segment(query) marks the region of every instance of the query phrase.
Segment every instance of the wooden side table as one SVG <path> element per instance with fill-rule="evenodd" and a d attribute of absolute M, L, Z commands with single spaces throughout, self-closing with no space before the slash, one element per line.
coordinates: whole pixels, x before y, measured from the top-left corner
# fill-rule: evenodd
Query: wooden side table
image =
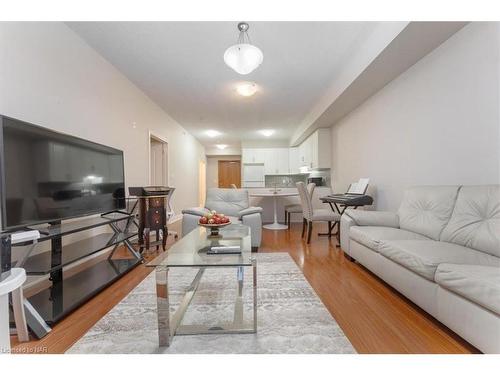
<path fill-rule="evenodd" d="M 141 196 L 136 198 L 139 200 L 139 221 L 138 242 L 141 249 L 149 249 L 151 245 L 156 245 L 158 251 L 160 243 L 164 252 L 166 249 L 166 243 L 168 234 L 167 221 L 167 214 L 166 214 L 168 199 L 168 195 L 160 195 L 158 196 Z M 150 244 L 150 234 L 153 230 L 156 234 L 156 241 Z M 160 230 L 162 233 L 162 238 L 160 242 Z"/>

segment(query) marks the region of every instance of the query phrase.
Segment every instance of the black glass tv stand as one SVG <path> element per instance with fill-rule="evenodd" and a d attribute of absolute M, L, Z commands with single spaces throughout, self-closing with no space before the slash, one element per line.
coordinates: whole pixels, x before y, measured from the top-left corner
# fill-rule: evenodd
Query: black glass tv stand
<path fill-rule="evenodd" d="M 33 333 L 39 338 L 44 336 L 50 331 L 50 327 L 95 295 L 138 265 L 143 261 L 142 255 L 135 250 L 130 241 L 138 232 L 129 230 L 133 216 L 123 211 L 113 211 L 104 214 L 75 221 L 64 222 L 58 221 L 49 223 L 49 227 L 43 227 L 38 242 L 50 241 L 52 250 L 34 255 L 29 254 L 33 248 L 18 262 L 14 266 L 25 268 L 27 275 L 49 275 L 50 287 L 39 292 L 26 299 L 25 308 L 28 325 Z M 108 248 L 113 248 L 106 259 L 97 259 L 80 271 L 67 277 L 64 276 L 65 267 Z M 97 228 L 110 225 L 112 233 L 100 233 L 63 246 L 62 240 L 64 236 Z M 128 250 L 130 257 L 115 259 L 113 255 L 116 249 L 123 244 Z"/>

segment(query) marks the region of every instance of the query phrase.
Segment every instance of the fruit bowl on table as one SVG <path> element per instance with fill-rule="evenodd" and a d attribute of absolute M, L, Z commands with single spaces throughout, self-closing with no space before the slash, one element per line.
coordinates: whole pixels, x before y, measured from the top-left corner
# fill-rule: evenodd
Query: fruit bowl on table
<path fill-rule="evenodd" d="M 207 216 L 200 218 L 198 222 L 198 225 L 206 228 L 210 230 L 210 236 L 217 236 L 219 233 L 219 228 L 226 226 L 231 224 L 231 221 L 227 217 L 214 213 L 212 213 Z"/>

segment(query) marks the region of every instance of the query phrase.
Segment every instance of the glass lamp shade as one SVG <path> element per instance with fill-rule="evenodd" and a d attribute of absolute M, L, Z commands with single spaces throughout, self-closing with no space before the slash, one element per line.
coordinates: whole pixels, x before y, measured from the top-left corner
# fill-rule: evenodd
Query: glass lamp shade
<path fill-rule="evenodd" d="M 241 96 L 248 97 L 254 95 L 257 91 L 257 86 L 255 83 L 251 82 L 244 82 L 237 85 L 236 90 Z"/>
<path fill-rule="evenodd" d="M 224 56 L 224 60 L 226 64 L 238 73 L 242 75 L 245 75 L 250 73 L 258 67 L 262 63 L 263 59 L 263 54 L 261 50 L 253 45 L 245 43 L 243 44 L 237 44 L 230 47 L 225 51 Z"/>

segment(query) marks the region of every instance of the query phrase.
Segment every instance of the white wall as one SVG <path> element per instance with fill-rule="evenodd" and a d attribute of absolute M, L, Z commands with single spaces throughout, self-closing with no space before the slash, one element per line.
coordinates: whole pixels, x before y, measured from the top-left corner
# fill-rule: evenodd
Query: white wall
<path fill-rule="evenodd" d="M 63 23 L 55 22 L 33 23 L 0 23 L 0 113 L 16 118 L 124 150 L 126 186 L 149 184 L 149 131 L 167 141 L 169 153 L 169 184 L 177 188 L 173 198 L 173 207 L 178 214 L 182 208 L 198 205 L 198 161 L 205 158 L 203 146 L 109 63 L 90 47 L 76 34 Z"/>
<path fill-rule="evenodd" d="M 344 192 L 351 181 L 356 181 L 361 177 L 370 177 L 371 183 L 376 186 L 376 205 L 378 209 L 396 209 L 399 205 L 405 188 L 412 185 L 425 184 L 487 184 L 500 183 L 499 74 L 500 27 L 498 23 L 473 23 L 468 25 L 357 108 L 332 128 L 332 155 L 333 159 L 332 186 L 335 192 Z"/>

